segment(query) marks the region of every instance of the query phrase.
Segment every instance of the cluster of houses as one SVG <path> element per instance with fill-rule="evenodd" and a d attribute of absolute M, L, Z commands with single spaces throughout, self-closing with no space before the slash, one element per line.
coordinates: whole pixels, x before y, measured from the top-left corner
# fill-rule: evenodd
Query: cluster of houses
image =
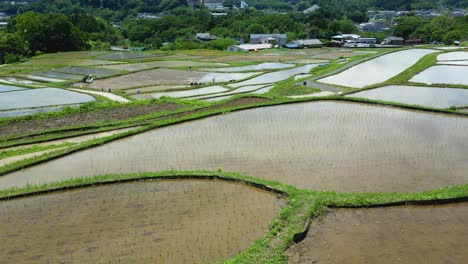
<path fill-rule="evenodd" d="M 462 9 L 444 10 L 440 11 L 435 9 L 427 9 L 423 10 L 403 11 L 392 11 L 388 10 L 378 11 L 371 10 L 367 12 L 369 19 L 373 19 L 377 20 L 384 19 L 392 19 L 396 17 L 405 16 L 411 13 L 415 14 L 417 16 L 430 19 L 438 16 L 445 15 L 456 17 L 462 17 L 468 15 L 468 11 Z"/>
<path fill-rule="evenodd" d="M 231 52 L 243 52 L 256 51 L 278 47 L 293 49 L 310 48 L 321 48 L 324 44 L 318 39 L 299 39 L 288 42 L 286 34 L 250 34 L 250 43 L 244 44 L 244 38 L 233 38 L 240 44 L 230 46 L 226 49 Z M 373 47 L 397 47 L 405 45 L 415 45 L 422 44 L 421 39 L 412 39 L 404 40 L 402 37 L 390 36 L 386 38 L 380 43 L 378 43 L 376 38 L 366 38 L 356 34 L 342 34 L 331 37 L 331 45 L 336 46 L 353 48 L 356 47 L 366 48 Z M 209 33 L 197 33 L 195 39 L 200 42 L 210 42 L 219 38 Z"/>
<path fill-rule="evenodd" d="M 6 28 L 8 25 L 8 21 L 10 17 L 4 12 L 0 12 L 0 28 Z"/>
<path fill-rule="evenodd" d="M 223 4 L 224 0 L 187 0 L 187 5 L 191 7 L 202 6 L 204 6 L 213 11 L 221 12 L 229 9 L 229 7 L 225 7 Z M 248 5 L 245 1 L 241 1 L 241 2 L 239 7 L 234 7 L 234 9 L 238 9 L 240 8 L 242 9 L 248 7 Z"/>

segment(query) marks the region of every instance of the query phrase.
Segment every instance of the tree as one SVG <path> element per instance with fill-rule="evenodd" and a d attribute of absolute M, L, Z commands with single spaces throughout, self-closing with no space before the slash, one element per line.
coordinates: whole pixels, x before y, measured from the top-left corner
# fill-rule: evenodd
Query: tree
<path fill-rule="evenodd" d="M 423 21 L 419 18 L 412 16 L 406 16 L 399 19 L 398 18 L 397 24 L 394 29 L 394 35 L 397 36 L 407 39 L 411 36 L 410 35 L 414 33 L 417 29 L 418 28 L 423 25 Z"/>
<path fill-rule="evenodd" d="M 462 32 L 459 30 L 453 30 L 446 33 L 443 38 L 444 43 L 447 45 L 453 44 L 456 40 L 460 41 L 463 36 L 463 32 Z"/>

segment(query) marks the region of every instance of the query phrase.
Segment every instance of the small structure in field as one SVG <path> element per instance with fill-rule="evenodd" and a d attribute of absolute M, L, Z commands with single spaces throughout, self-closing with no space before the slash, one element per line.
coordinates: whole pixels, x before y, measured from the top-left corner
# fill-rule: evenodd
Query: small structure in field
<path fill-rule="evenodd" d="M 417 45 L 422 44 L 422 40 L 420 39 L 410 39 L 406 40 L 403 42 L 407 45 Z"/>
<path fill-rule="evenodd" d="M 229 46 L 227 50 L 227 51 L 232 52 L 243 52 L 256 51 L 273 48 L 271 44 L 240 44 L 242 45 L 237 45 Z"/>
<path fill-rule="evenodd" d="M 300 40 L 296 40 L 292 41 L 292 43 L 298 45 L 299 47 L 306 48 L 319 48 L 323 46 L 323 43 L 318 39 L 298 39 Z"/>
<path fill-rule="evenodd" d="M 392 36 L 385 38 L 383 44 L 386 45 L 403 45 L 404 43 L 404 39 L 401 37 Z"/>
<path fill-rule="evenodd" d="M 196 40 L 203 42 L 207 42 L 219 39 L 217 36 L 212 35 L 209 33 L 197 33 L 195 39 L 196 37 Z"/>

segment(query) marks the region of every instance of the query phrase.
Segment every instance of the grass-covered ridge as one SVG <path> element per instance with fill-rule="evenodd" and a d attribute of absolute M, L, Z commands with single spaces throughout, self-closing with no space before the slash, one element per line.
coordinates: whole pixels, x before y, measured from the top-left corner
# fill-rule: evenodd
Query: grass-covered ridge
<path fill-rule="evenodd" d="M 287 247 L 292 244 L 295 235 L 303 232 L 309 222 L 309 217 L 317 217 L 325 213 L 329 207 L 354 207 L 381 206 L 393 203 L 405 204 L 410 203 L 425 203 L 432 200 L 434 204 L 454 200 L 465 201 L 468 196 L 468 185 L 454 186 L 417 193 L 361 193 L 357 194 L 304 190 L 276 182 L 256 178 L 236 173 L 201 171 L 163 171 L 165 172 L 102 175 L 89 178 L 75 179 L 41 185 L 29 185 L 23 188 L 17 188 L 5 190 L 0 190 L 0 200 L 5 200 L 81 188 L 132 181 L 165 179 L 180 180 L 199 179 L 233 181 L 239 182 L 262 189 L 284 194 L 288 204 L 283 207 L 278 217 L 271 222 L 270 229 L 264 237 L 258 240 L 244 252 L 229 260 L 224 263 L 286 263 L 284 252 Z"/>

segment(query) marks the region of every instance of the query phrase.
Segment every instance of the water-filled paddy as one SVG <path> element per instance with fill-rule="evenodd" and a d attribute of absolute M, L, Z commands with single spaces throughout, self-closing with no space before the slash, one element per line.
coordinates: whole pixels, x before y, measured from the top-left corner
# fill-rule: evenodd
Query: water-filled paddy
<path fill-rule="evenodd" d="M 375 208 L 371 209 L 340 209 L 329 213 L 322 219 L 314 221 L 305 240 L 292 246 L 286 253 L 289 257 L 289 263 L 310 263 L 314 260 L 318 263 L 456 263 L 464 263 L 468 257 L 468 228 L 468 203 L 449 205 L 435 206 Z"/>
<path fill-rule="evenodd" d="M 378 88 L 359 92 L 347 95 L 347 97 L 354 97 L 393 102 L 437 108 L 449 108 L 453 106 L 457 107 L 468 106 L 468 89 L 461 89 L 443 88 L 429 87 L 407 86 L 385 86 L 387 87 Z"/>
<path fill-rule="evenodd" d="M 136 63 L 128 64 L 124 64 L 104 66 L 105 68 L 117 70 L 136 71 L 144 70 L 159 67 L 212 67 L 229 66 L 229 64 L 221 63 L 193 62 L 195 61 L 155 61 L 151 62 Z"/>
<path fill-rule="evenodd" d="M 115 70 L 105 69 L 90 68 L 80 67 L 63 67 L 61 68 L 53 69 L 54 71 L 67 73 L 72 74 L 79 75 L 82 79 L 84 75 L 88 75 L 90 74 L 96 77 L 100 77 L 117 74 L 119 72 Z"/>
<path fill-rule="evenodd" d="M 438 56 L 437 59 L 439 61 L 451 61 L 464 60 L 468 60 L 468 52 L 461 51 L 459 52 L 452 52 L 444 53 Z"/>
<path fill-rule="evenodd" d="M 47 70 L 49 71 L 34 72 L 33 74 L 37 76 L 55 79 L 64 80 L 79 80 L 83 78 L 84 77 L 76 74 L 73 74 L 61 72 L 57 72 L 52 70 Z"/>
<path fill-rule="evenodd" d="M 187 180 L 183 181 L 146 181 L 89 188 L 0 202 L 0 238 L 9 243 L 0 243 L 0 259 L 9 263 L 29 262 L 56 263 L 70 262 L 89 263 L 103 262 L 144 263 L 208 263 L 225 260 L 244 250 L 266 234 L 270 222 L 277 217 L 280 208 L 284 202 L 270 193 L 242 185 L 217 181 L 204 181 Z"/>
<path fill-rule="evenodd" d="M 209 86 L 211 87 L 207 87 L 196 89 L 179 91 L 169 92 L 164 92 L 151 94 L 151 97 L 155 98 L 159 98 L 164 96 L 177 98 L 195 96 L 200 95 L 204 95 L 214 93 L 218 93 L 223 92 L 229 90 L 225 88 L 220 86 Z"/>
<path fill-rule="evenodd" d="M 226 92 L 210 95 L 205 95 L 194 97 L 192 98 L 195 99 L 204 99 L 209 98 L 215 96 L 220 97 L 218 96 L 222 96 L 223 99 L 227 98 L 224 96 L 239 94 L 243 93 L 252 92 L 260 89 L 266 86 L 264 85 L 255 85 L 253 86 L 246 86 L 236 89 L 232 91 Z M 218 101 L 222 99 L 216 99 L 218 100 L 214 100 L 214 101 Z"/>
<path fill-rule="evenodd" d="M 156 55 L 148 54 L 133 52 L 112 52 L 110 53 L 104 54 L 97 57 L 96 56 L 97 59 L 106 60 L 118 60 L 137 59 L 141 59 L 157 57 Z"/>
<path fill-rule="evenodd" d="M 445 84 L 464 85 L 468 85 L 468 67 L 462 66 L 441 65 L 437 65 L 429 68 L 413 77 L 410 81 L 411 82 L 430 84 Z"/>
<path fill-rule="evenodd" d="M 455 65 L 468 66 L 468 60 L 464 60 L 466 61 L 440 61 L 436 63 L 439 65 Z"/>
<path fill-rule="evenodd" d="M 282 63 L 263 63 L 256 65 L 252 65 L 237 67 L 218 68 L 216 69 L 203 69 L 208 71 L 229 72 L 233 72 L 254 71 L 267 70 L 280 69 L 294 67 L 295 65 L 296 64 Z"/>
<path fill-rule="evenodd" d="M 319 80 L 320 82 L 335 85 L 357 88 L 361 88 L 379 83 L 384 82 L 402 72 L 414 64 L 425 55 L 437 52 L 433 50 L 423 49 L 412 49 L 392 53 L 364 62 L 335 75 L 328 77 Z"/>
<path fill-rule="evenodd" d="M 64 106 L 54 106 L 50 107 L 46 107 L 36 108 L 25 109 L 5 110 L 0 111 L 0 117 L 14 117 L 19 116 L 32 115 L 40 113 L 52 112 L 61 110 Z M 77 104 L 73 105 L 65 105 L 68 107 L 78 107 L 79 105 L 80 104 Z"/>
<path fill-rule="evenodd" d="M 197 81 L 197 82 L 202 83 L 222 82 L 239 81 L 246 79 L 258 74 L 260 74 L 263 72 L 257 72 L 255 73 L 209 73 L 204 76 L 198 80 Z"/>
<path fill-rule="evenodd" d="M 231 84 L 230 87 L 237 87 L 251 85 L 256 85 L 260 84 L 273 83 L 285 80 L 295 75 L 302 74 L 306 74 L 310 72 L 314 68 L 318 66 L 318 64 L 310 64 L 312 65 L 307 65 L 287 70 L 280 71 L 268 73 L 259 76 L 239 83 Z"/>
<path fill-rule="evenodd" d="M 2 77 L 0 80 L 3 82 L 14 84 L 27 85 L 34 85 L 39 83 L 31 80 L 30 80 L 14 77 Z"/>
<path fill-rule="evenodd" d="M 8 92 L 15 91 L 24 90 L 25 88 L 13 86 L 0 84 L 0 93 L 3 92 Z"/>
<path fill-rule="evenodd" d="M 371 105 L 331 102 L 316 102 L 259 108 L 222 115 L 159 129 L 80 152 L 27 169 L 0 177 L 0 188 L 55 181 L 65 179 L 112 173 L 171 170 L 195 170 L 199 169 L 233 171 L 294 185 L 303 188 L 352 192 L 410 192 L 427 190 L 451 185 L 468 183 L 468 118 L 432 114 Z"/>
<path fill-rule="evenodd" d="M 73 92 L 61 89 L 51 88 L 42 88 L 40 89 L 31 89 L 12 92 L 4 93 L 0 93 L 0 110 L 4 110 L 24 108 L 42 107 L 62 105 L 75 104 L 90 102 L 95 100 L 93 96 Z"/>

